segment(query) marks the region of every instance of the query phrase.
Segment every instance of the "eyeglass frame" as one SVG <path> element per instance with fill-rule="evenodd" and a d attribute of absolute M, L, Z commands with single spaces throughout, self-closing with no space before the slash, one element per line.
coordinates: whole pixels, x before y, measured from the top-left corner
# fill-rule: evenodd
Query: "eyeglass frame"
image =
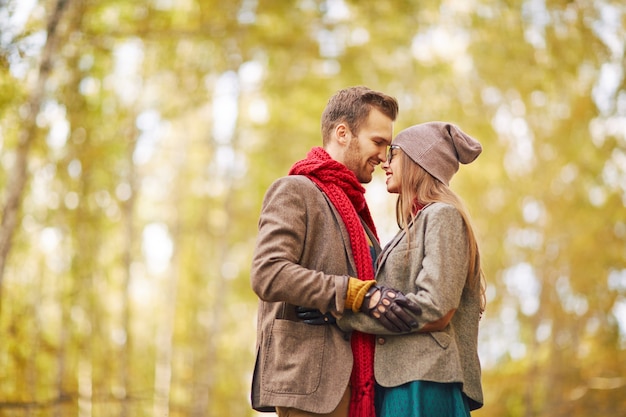
<path fill-rule="evenodd" d="M 396 145 L 390 145 L 387 155 L 387 163 L 390 164 L 393 158 L 394 154 L 393 155 L 393 150 L 397 149 L 401 149 L 400 146 Z"/>

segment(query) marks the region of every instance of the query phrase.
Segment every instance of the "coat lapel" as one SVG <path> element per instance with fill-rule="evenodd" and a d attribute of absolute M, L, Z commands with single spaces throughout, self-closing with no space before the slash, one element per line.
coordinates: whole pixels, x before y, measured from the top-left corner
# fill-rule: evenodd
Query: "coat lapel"
<path fill-rule="evenodd" d="M 407 233 L 407 229 L 402 228 L 398 232 L 390 242 L 384 247 L 383 251 L 379 257 L 377 263 L 377 271 L 381 269 L 389 254 L 393 249 L 395 247 L 403 240 Z M 411 223 L 408 228 L 409 230 L 413 225 L 419 218 L 426 208 L 435 203 L 429 203 L 420 210 L 415 218 Z"/>

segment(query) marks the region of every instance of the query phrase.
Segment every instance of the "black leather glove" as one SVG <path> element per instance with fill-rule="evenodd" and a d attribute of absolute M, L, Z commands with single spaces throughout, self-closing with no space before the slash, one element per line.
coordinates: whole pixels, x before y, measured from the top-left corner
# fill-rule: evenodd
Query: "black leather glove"
<path fill-rule="evenodd" d="M 382 286 L 372 286 L 368 291 L 361 306 L 361 311 L 379 320 L 382 325 L 388 330 L 395 332 L 407 332 L 419 325 L 413 316 L 406 311 L 408 311 L 415 315 L 421 315 L 422 311 L 419 305 L 410 300 L 400 291 Z M 380 298 L 376 304 L 370 307 L 370 299 L 380 290 Z"/>
<path fill-rule="evenodd" d="M 329 312 L 322 314 L 320 310 L 312 308 L 297 306 L 296 309 L 296 316 L 306 324 L 315 325 L 321 325 L 332 324 L 336 323 L 336 318 Z"/>

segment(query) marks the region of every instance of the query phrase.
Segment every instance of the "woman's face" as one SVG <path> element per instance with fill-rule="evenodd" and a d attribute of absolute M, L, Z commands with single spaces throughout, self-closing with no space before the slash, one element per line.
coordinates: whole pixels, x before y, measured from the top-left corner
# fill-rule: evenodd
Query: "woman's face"
<path fill-rule="evenodd" d="M 391 145 L 389 149 L 387 158 L 382 167 L 386 174 L 386 185 L 388 193 L 400 193 L 401 179 L 400 171 L 401 163 L 399 156 L 403 151 L 396 145 Z"/>

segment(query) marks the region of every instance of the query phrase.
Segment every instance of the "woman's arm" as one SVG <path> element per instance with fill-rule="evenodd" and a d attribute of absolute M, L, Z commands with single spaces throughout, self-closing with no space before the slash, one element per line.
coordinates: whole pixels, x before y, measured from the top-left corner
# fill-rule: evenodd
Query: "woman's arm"
<path fill-rule="evenodd" d="M 422 327 L 417 331 L 421 333 L 441 331 L 447 327 L 454 314 L 457 309 L 452 309 L 444 316 L 439 319 L 432 322 L 427 323 Z"/>

